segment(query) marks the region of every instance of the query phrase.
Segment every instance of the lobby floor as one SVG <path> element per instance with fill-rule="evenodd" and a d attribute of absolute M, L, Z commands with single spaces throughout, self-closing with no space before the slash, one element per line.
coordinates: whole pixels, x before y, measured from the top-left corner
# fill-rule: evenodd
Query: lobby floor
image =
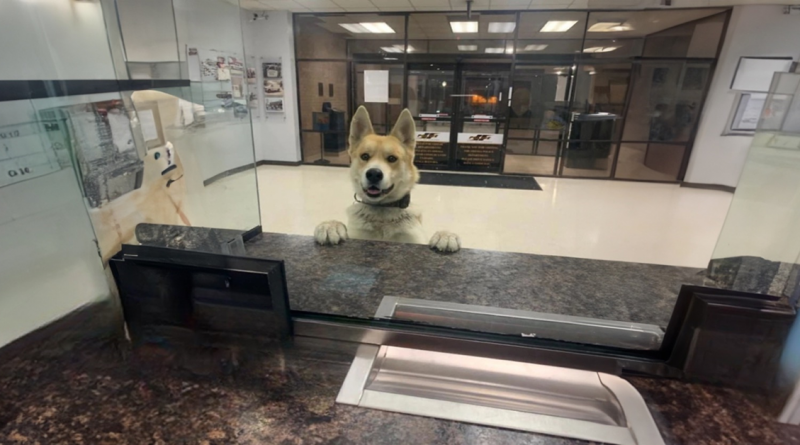
<path fill-rule="evenodd" d="M 412 203 L 423 210 L 423 223 L 429 235 L 438 230 L 450 230 L 461 235 L 463 247 L 467 248 L 692 267 L 707 267 L 733 195 L 726 192 L 685 188 L 672 184 L 554 178 L 537 178 L 544 191 L 539 191 L 418 185 L 412 194 Z M 321 221 L 336 219 L 346 222 L 345 208 L 353 202 L 353 192 L 349 183 L 346 169 L 306 165 L 300 167 L 265 165 L 258 167 L 259 196 L 261 205 L 261 220 L 264 231 L 312 236 L 315 226 Z M 239 174 L 218 181 L 208 187 L 238 188 L 237 181 L 245 187 L 252 183 L 252 176 Z"/>

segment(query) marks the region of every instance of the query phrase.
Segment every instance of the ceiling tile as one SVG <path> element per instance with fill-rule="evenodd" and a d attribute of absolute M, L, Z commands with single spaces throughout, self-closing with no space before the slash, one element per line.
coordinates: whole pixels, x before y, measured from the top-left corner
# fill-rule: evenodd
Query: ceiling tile
<path fill-rule="evenodd" d="M 371 7 L 365 8 L 355 7 L 351 7 L 343 8 L 348 12 L 375 12 L 380 10 L 377 7 L 373 6 Z"/>
<path fill-rule="evenodd" d="M 382 9 L 386 7 L 395 7 L 399 8 L 402 7 L 411 8 L 412 6 L 408 0 L 372 0 L 372 3 L 377 7 Z"/>
<path fill-rule="evenodd" d="M 447 11 L 451 10 L 451 8 L 449 0 L 410 0 L 415 9 L 419 11 Z"/>
<path fill-rule="evenodd" d="M 307 8 L 299 4 L 292 0 L 261 0 L 261 4 L 262 3 L 277 10 L 293 10 L 293 8 L 300 8 L 306 10 Z"/>
<path fill-rule="evenodd" d="M 371 1 L 367 0 L 331 0 L 339 6 L 345 8 L 371 8 L 375 7 Z"/>
<path fill-rule="evenodd" d="M 303 6 L 307 7 L 311 9 L 316 10 L 320 8 L 339 8 L 339 6 L 330 0 L 293 0 Z"/>
<path fill-rule="evenodd" d="M 532 1 L 530 0 L 490 0 L 490 9 L 495 10 L 504 10 L 523 9 L 527 9 Z"/>

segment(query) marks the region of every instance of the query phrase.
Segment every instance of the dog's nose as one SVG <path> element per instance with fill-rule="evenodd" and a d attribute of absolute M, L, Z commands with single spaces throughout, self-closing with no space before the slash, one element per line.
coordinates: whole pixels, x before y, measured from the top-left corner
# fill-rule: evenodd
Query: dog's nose
<path fill-rule="evenodd" d="M 376 183 L 380 182 L 383 178 L 383 173 L 380 169 L 374 168 L 370 169 L 366 171 L 366 176 L 367 180 L 371 183 Z"/>

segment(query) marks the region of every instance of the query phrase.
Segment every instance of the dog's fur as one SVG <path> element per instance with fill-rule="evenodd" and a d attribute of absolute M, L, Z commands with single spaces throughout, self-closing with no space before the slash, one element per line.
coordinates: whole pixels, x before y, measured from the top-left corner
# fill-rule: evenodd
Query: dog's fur
<path fill-rule="evenodd" d="M 123 243 L 129 243 L 135 240 L 134 232 L 137 224 L 144 222 L 181 225 L 191 225 L 183 210 L 183 203 L 186 193 L 185 181 L 183 177 L 183 166 L 172 144 L 168 142 L 165 146 L 149 150 L 145 156 L 143 178 L 141 187 L 89 211 L 98 242 L 98 246 L 104 263 L 113 255 L 120 250 Z"/>
<path fill-rule="evenodd" d="M 335 245 L 350 238 L 428 244 L 435 250 L 442 252 L 457 252 L 460 248 L 460 238 L 452 232 L 439 231 L 428 241 L 423 230 L 421 212 L 412 205 L 405 208 L 381 206 L 399 201 L 409 194 L 419 179 L 419 172 L 413 163 L 416 140 L 415 124 L 411 113 L 404 109 L 389 136 L 375 135 L 367 110 L 362 106 L 357 110 L 351 122 L 349 142 L 349 154 L 351 159 L 350 178 L 355 191 L 357 201 L 347 209 L 348 227 L 337 221 L 322 222 L 315 230 L 315 240 L 322 245 Z M 367 178 L 367 170 L 379 169 L 383 177 L 378 183 L 372 183 Z M 372 194 L 367 190 L 372 187 Z"/>

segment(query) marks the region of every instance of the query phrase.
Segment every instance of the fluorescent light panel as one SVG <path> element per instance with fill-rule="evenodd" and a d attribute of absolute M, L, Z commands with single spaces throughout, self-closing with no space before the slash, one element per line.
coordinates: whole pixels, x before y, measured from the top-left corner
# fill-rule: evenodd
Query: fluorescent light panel
<path fill-rule="evenodd" d="M 360 25 L 366 28 L 369 32 L 374 33 L 396 33 L 387 23 L 383 22 L 361 22 Z"/>
<path fill-rule="evenodd" d="M 525 45 L 524 51 L 541 51 L 547 48 L 549 46 L 546 44 L 531 44 L 526 46 Z"/>
<path fill-rule="evenodd" d="M 340 26 L 353 33 L 376 33 L 383 34 L 396 33 L 386 22 L 362 22 L 360 23 L 341 23 Z"/>
<path fill-rule="evenodd" d="M 550 20 L 541 28 L 540 32 L 566 32 L 576 24 L 579 22 L 577 21 L 560 21 Z"/>
<path fill-rule="evenodd" d="M 458 45 L 458 50 L 461 51 L 477 51 L 478 47 L 477 45 Z"/>
<path fill-rule="evenodd" d="M 622 22 L 599 22 L 592 25 L 588 30 L 588 32 L 622 32 L 629 31 L 633 30 L 633 27 Z"/>
<path fill-rule="evenodd" d="M 485 48 L 485 53 L 496 54 L 502 53 L 505 51 L 504 48 Z"/>
<path fill-rule="evenodd" d="M 488 26 L 488 33 L 510 33 L 514 32 L 516 26 L 516 22 L 490 22 Z"/>
<path fill-rule="evenodd" d="M 601 53 L 610 52 L 620 48 L 618 46 L 614 46 L 612 47 L 592 47 L 586 48 L 582 51 L 585 53 Z"/>
<path fill-rule="evenodd" d="M 390 47 L 381 47 L 381 50 L 388 53 L 402 53 L 405 49 L 404 45 L 400 44 L 397 44 Z M 407 51 L 410 52 L 414 51 L 414 48 L 410 45 L 409 44 Z"/>
<path fill-rule="evenodd" d="M 479 30 L 479 25 L 477 21 L 450 21 L 450 26 L 453 33 L 477 33 Z"/>

